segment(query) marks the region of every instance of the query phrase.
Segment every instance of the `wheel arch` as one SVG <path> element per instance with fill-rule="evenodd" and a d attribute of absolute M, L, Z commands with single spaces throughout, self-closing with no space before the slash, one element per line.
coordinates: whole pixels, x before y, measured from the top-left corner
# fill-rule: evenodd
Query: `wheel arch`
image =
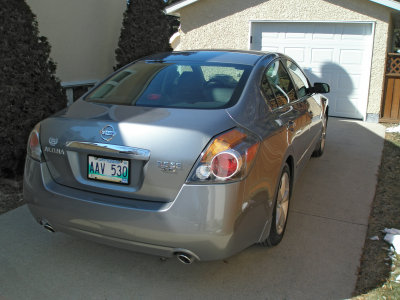
<path fill-rule="evenodd" d="M 288 165 L 290 173 L 290 197 L 292 196 L 294 184 L 295 164 L 294 158 L 291 151 L 288 147 L 286 155 L 283 158 L 279 174 L 281 174 L 286 164 Z M 259 240 L 256 242 L 263 244 L 263 241 L 267 238 L 270 231 L 272 218 L 272 214 L 268 219 L 264 226 L 263 231 L 261 232 Z M 277 179 L 278 181 L 275 185 L 275 189 L 273 194 L 274 200 L 275 201 L 278 190 L 278 189 L 280 177 L 279 175 Z M 273 212 L 273 210 L 271 210 L 271 215 Z M 272 208 L 275 205 L 273 204 Z"/>

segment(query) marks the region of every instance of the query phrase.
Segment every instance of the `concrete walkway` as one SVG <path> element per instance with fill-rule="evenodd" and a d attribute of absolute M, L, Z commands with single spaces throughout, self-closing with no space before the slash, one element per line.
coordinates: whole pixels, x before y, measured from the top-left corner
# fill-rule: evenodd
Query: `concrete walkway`
<path fill-rule="evenodd" d="M 292 202 L 287 232 L 281 244 L 274 248 L 265 248 L 255 245 L 226 261 L 208 262 L 183 265 L 174 259 L 163 262 L 156 257 L 121 250 L 77 239 L 60 233 L 50 234 L 36 224 L 25 206 L 0 216 L 0 299 L 18 300 L 23 299 L 239 299 L 341 299 L 350 297 L 355 285 L 357 270 L 367 228 L 370 205 L 374 196 L 377 172 L 380 161 L 383 144 L 384 129 L 382 125 L 331 118 L 329 122 L 326 153 L 320 158 L 312 159 L 297 184 Z"/>

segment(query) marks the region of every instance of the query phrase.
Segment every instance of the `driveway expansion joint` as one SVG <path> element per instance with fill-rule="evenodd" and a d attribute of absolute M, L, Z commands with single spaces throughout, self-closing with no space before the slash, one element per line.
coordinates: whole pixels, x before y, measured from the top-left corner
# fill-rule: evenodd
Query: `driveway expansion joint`
<path fill-rule="evenodd" d="M 345 223 L 353 225 L 357 225 L 365 227 L 368 227 L 368 224 L 364 224 L 355 222 L 345 221 L 347 220 L 342 220 L 330 217 L 313 214 L 302 211 L 296 210 L 295 209 L 291 209 L 291 213 L 296 213 L 313 217 L 319 218 L 326 219 L 342 223 Z"/>

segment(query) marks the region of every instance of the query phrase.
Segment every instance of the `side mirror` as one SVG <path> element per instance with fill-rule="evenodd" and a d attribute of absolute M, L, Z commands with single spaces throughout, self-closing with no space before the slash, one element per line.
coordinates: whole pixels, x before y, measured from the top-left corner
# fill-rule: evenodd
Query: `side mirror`
<path fill-rule="evenodd" d="M 312 93 L 328 93 L 330 92 L 330 88 L 329 84 L 325 83 L 316 82 L 312 88 L 310 89 Z"/>

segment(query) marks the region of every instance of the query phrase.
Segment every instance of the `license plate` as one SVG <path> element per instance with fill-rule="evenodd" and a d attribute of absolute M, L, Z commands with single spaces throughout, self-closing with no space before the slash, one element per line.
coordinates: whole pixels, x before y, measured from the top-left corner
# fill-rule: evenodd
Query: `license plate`
<path fill-rule="evenodd" d="M 129 160 L 121 160 L 110 158 L 99 157 L 93 156 L 88 156 L 88 178 L 91 179 L 125 184 L 129 184 Z"/>

